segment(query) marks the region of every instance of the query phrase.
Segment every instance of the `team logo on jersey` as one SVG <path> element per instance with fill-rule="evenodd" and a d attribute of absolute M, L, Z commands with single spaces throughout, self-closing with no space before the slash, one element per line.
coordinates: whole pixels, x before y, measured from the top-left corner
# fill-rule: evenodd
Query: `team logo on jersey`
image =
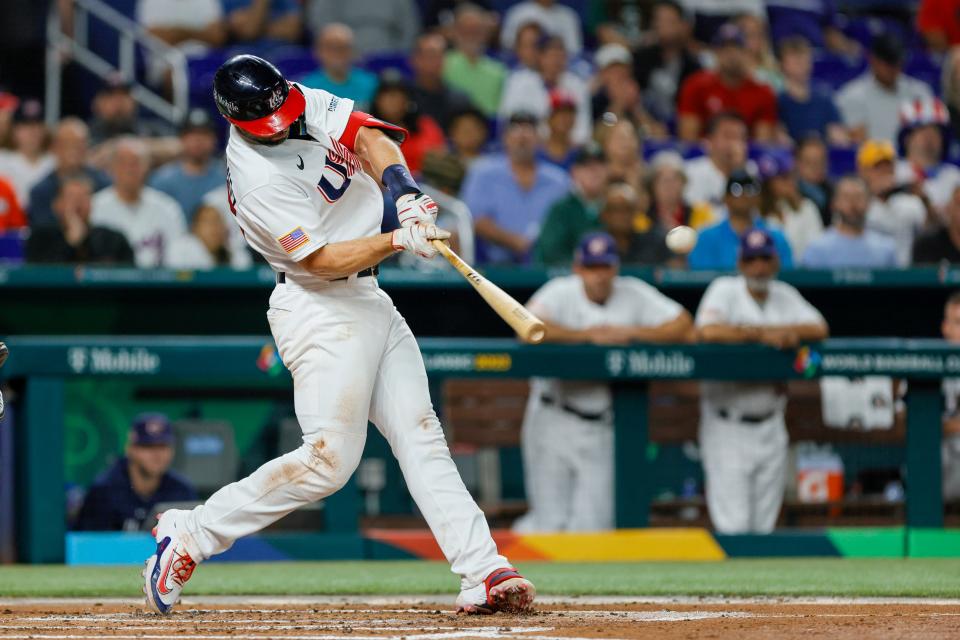
<path fill-rule="evenodd" d="M 298 154 L 298 159 L 299 161 L 297 165 L 298 169 L 303 170 L 304 168 L 304 162 L 301 156 L 299 155 Z"/>
<path fill-rule="evenodd" d="M 282 87 L 276 89 L 271 95 L 268 99 L 268 107 L 272 110 L 276 110 L 284 101 L 285 95 Z"/>
<path fill-rule="evenodd" d="M 304 245 L 309 241 L 309 236 L 300 226 L 285 235 L 278 238 L 277 239 L 281 246 L 288 254 L 293 252 Z"/>
<path fill-rule="evenodd" d="M 333 96 L 330 101 L 328 106 L 327 111 L 332 112 L 336 111 L 338 107 L 340 101 L 339 97 Z"/>

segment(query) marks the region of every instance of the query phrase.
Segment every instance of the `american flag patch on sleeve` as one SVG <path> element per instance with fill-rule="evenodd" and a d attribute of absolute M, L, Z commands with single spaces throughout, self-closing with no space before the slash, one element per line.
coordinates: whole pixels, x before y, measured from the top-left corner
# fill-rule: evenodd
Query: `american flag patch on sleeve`
<path fill-rule="evenodd" d="M 300 227 L 298 227 L 285 235 L 278 238 L 277 239 L 282 247 L 287 253 L 291 253 L 305 244 L 309 241 L 309 235 Z"/>

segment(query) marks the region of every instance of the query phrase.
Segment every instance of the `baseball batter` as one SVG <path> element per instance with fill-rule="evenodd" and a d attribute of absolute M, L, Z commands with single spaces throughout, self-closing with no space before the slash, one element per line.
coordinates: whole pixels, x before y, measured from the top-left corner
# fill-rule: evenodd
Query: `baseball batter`
<path fill-rule="evenodd" d="M 612 398 L 609 386 L 592 382 L 534 378 L 522 429 L 525 484 L 530 511 L 514 525 L 517 531 L 584 531 L 614 528 L 614 505 Z M 624 344 L 635 341 L 656 342 L 679 342 L 687 340 L 694 324 L 687 310 L 638 278 L 618 276 L 619 258 L 614 238 L 604 232 L 585 235 L 575 253 L 574 274 L 553 279 L 538 290 L 526 306 L 546 323 L 546 341 L 564 343 Z"/>
<path fill-rule="evenodd" d="M 529 609 L 535 588 L 499 555 L 484 516 L 467 491 L 450 456 L 443 433 L 431 403 L 423 361 L 411 331 L 377 283 L 377 264 L 397 251 L 410 251 L 427 260 L 437 255 L 431 241 L 450 236 L 434 224 L 438 206 L 413 181 L 396 144 L 407 132 L 354 109 L 352 101 L 287 82 L 272 64 L 255 56 L 243 55 L 227 60 L 214 77 L 214 96 L 219 110 L 232 125 L 226 152 L 230 206 L 250 246 L 264 256 L 278 274 L 267 317 L 282 360 L 293 376 L 296 415 L 303 432 L 303 446 L 262 466 L 246 478 L 222 488 L 192 511 L 172 510 L 163 513 L 155 530 L 157 550 L 145 563 L 145 590 L 148 605 L 159 613 L 169 613 L 197 564 L 229 548 L 236 539 L 258 531 L 301 506 L 324 498 L 344 486 L 360 462 L 369 419 L 390 443 L 411 493 L 462 585 L 456 608 L 464 613 L 492 613 L 500 609 Z M 396 201 L 402 229 L 381 234 L 382 194 L 374 175 Z"/>

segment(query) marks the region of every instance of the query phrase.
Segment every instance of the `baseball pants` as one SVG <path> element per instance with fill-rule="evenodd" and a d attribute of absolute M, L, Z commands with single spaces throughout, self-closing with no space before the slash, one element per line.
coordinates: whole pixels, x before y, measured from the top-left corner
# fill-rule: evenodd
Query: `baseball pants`
<path fill-rule="evenodd" d="M 322 283 L 305 288 L 291 282 L 278 286 L 271 297 L 268 319 L 283 362 L 292 374 L 296 414 L 303 432 L 303 446 L 263 465 L 248 477 L 218 490 L 205 504 L 183 514 L 176 524 L 193 559 L 202 560 L 228 549 L 236 539 L 254 533 L 301 506 L 320 500 L 344 486 L 358 465 L 364 447 L 368 420 L 384 435 L 398 461 L 411 494 L 464 588 L 479 584 L 492 570 L 510 565 L 499 555 L 485 518 L 461 480 L 430 399 L 423 360 L 412 332 L 373 277 L 352 277 L 346 281 Z"/>
<path fill-rule="evenodd" d="M 513 527 L 520 532 L 588 531 L 612 529 L 614 492 L 613 463 L 613 428 L 609 422 L 585 420 L 558 407 L 545 405 L 539 398 L 532 397 L 528 402 L 522 430 L 522 452 L 524 465 L 525 487 L 530 509 Z"/>
<path fill-rule="evenodd" d="M 750 533 L 769 533 L 773 531 L 779 514 L 785 489 L 788 442 L 788 436 L 782 410 L 762 423 L 748 424 L 733 420 L 721 419 L 713 408 L 702 406 L 699 440 L 706 484 L 706 500 L 712 523 L 717 532 L 727 534 Z"/>

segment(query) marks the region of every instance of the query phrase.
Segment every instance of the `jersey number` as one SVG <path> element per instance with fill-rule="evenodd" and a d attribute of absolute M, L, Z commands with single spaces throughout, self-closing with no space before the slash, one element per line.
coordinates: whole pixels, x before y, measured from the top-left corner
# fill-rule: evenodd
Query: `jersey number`
<path fill-rule="evenodd" d="M 320 181 L 317 186 L 322 195 L 327 202 L 331 203 L 335 202 L 341 198 L 349 186 L 351 181 L 348 172 L 348 165 L 346 159 L 332 150 L 327 153 L 325 168 Z M 328 177 L 328 173 L 335 180 L 332 182 Z M 334 184 L 339 182 L 339 187 Z"/>

